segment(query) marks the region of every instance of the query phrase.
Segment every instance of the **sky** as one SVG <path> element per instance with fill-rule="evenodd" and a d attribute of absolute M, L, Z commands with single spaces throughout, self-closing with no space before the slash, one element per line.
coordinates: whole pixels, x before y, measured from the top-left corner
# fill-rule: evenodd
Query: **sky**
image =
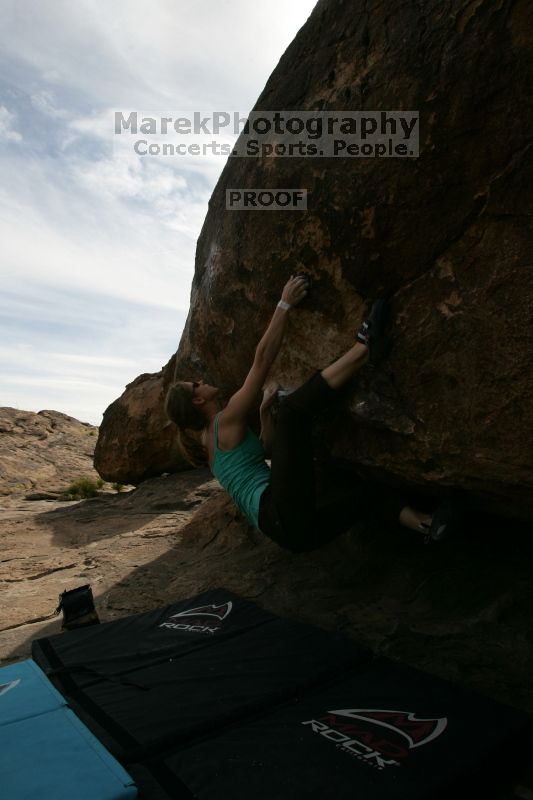
<path fill-rule="evenodd" d="M 0 405 L 31 411 L 54 409 L 98 426 L 106 409 L 140 373 L 159 371 L 177 348 L 188 311 L 196 245 L 211 194 L 227 158 L 221 155 L 139 156 L 124 137 L 113 134 L 114 111 L 172 117 L 218 111 L 248 113 L 288 45 L 311 12 L 316 0 L 270 0 L 266 5 L 244 0 L 55 0 L 0 0 Z"/>

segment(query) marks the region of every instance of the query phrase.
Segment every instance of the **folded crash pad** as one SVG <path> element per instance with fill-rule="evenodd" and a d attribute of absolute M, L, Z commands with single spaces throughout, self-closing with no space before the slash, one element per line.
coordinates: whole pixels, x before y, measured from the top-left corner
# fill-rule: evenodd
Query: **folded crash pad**
<path fill-rule="evenodd" d="M 325 632 L 315 627 L 282 619 L 225 590 L 215 590 L 157 610 L 34 642 L 32 654 L 83 720 L 122 762 L 138 761 L 169 746 L 202 734 L 216 726 L 234 721 L 289 698 L 299 691 L 337 677 L 356 665 L 372 658 L 371 652 L 342 637 Z"/>
<path fill-rule="evenodd" d="M 67 705 L 65 698 L 57 691 L 43 672 L 34 661 L 29 659 L 0 669 L 0 726 L 29 717 L 34 717 Z"/>
<path fill-rule="evenodd" d="M 222 588 L 126 619 L 37 641 L 32 654 L 76 712 L 135 777 L 146 800 L 165 798 L 288 800 L 361 797 L 365 800 L 435 800 L 440 797 L 480 796 L 479 789 L 497 778 L 499 770 L 517 761 L 532 723 L 528 715 L 413 669 L 382 658 L 344 638 L 312 626 L 279 618 Z"/>
<path fill-rule="evenodd" d="M 487 788 L 510 758 L 516 755 L 531 723 L 527 715 L 436 678 L 385 659 L 377 659 L 370 664 L 362 665 L 351 675 L 320 691 L 313 691 L 245 722 L 230 726 L 150 763 L 150 769 L 172 798 L 176 780 L 185 785 L 196 800 L 216 800 L 227 797 L 236 800 L 258 800 L 314 798 L 381 800 L 433 800 L 437 798 L 492 797 Z"/>
<path fill-rule="evenodd" d="M 0 784 L 2 800 L 33 800 L 37 798 L 53 798 L 57 800 L 125 800 L 137 797 L 137 790 L 132 779 L 87 728 L 67 706 L 65 700 L 54 688 L 36 664 L 29 660 L 0 669 Z"/>

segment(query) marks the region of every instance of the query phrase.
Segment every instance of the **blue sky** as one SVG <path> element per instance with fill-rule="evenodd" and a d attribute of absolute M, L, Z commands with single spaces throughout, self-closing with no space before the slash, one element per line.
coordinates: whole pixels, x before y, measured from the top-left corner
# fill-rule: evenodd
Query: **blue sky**
<path fill-rule="evenodd" d="M 113 146 L 112 120 L 114 110 L 176 116 L 196 110 L 209 114 L 215 110 L 249 112 L 286 47 L 312 11 L 316 0 L 271 0 L 266 5 L 243 0 L 105 0 L 2 0 L 0 27 L 0 405 L 29 410 L 54 409 L 98 425 L 107 407 L 139 373 L 159 371 L 177 347 L 188 310 L 196 244 L 212 190 L 225 163 L 225 156 L 181 156 L 177 159 L 136 156 L 132 150 Z"/>

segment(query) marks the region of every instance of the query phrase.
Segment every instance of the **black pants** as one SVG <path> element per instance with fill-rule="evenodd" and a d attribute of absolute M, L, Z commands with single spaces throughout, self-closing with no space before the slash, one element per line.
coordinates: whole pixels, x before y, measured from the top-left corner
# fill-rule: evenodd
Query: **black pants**
<path fill-rule="evenodd" d="M 363 506 L 367 507 L 372 504 L 392 522 L 397 522 L 399 512 L 403 504 L 395 492 L 386 492 L 386 497 L 375 498 L 375 490 L 371 492 L 367 486 L 354 486 L 354 492 L 344 499 L 324 506 L 317 504 L 312 439 L 312 426 L 315 415 L 329 406 L 338 396 L 338 392 L 330 387 L 318 371 L 305 384 L 281 401 L 271 450 L 271 481 L 261 498 L 259 510 L 259 527 L 261 531 L 282 546 L 294 552 L 302 552 L 316 549 L 348 529 L 360 514 Z"/>

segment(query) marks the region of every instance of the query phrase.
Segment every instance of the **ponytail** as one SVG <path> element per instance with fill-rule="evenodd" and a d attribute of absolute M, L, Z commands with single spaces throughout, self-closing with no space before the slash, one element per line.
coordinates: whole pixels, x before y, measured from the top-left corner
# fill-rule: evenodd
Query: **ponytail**
<path fill-rule="evenodd" d="M 208 460 L 206 449 L 201 441 L 200 432 L 206 427 L 205 418 L 192 401 L 192 394 L 187 388 L 177 382 L 170 386 L 165 399 L 164 409 L 167 417 L 177 425 L 178 429 L 177 444 L 180 454 L 187 463 L 194 467 L 205 465 Z"/>
<path fill-rule="evenodd" d="M 190 431 L 178 427 L 177 432 L 177 448 L 181 456 L 190 466 L 195 467 L 205 466 L 208 462 L 208 456 L 207 451 L 201 440 L 201 436 Z"/>

